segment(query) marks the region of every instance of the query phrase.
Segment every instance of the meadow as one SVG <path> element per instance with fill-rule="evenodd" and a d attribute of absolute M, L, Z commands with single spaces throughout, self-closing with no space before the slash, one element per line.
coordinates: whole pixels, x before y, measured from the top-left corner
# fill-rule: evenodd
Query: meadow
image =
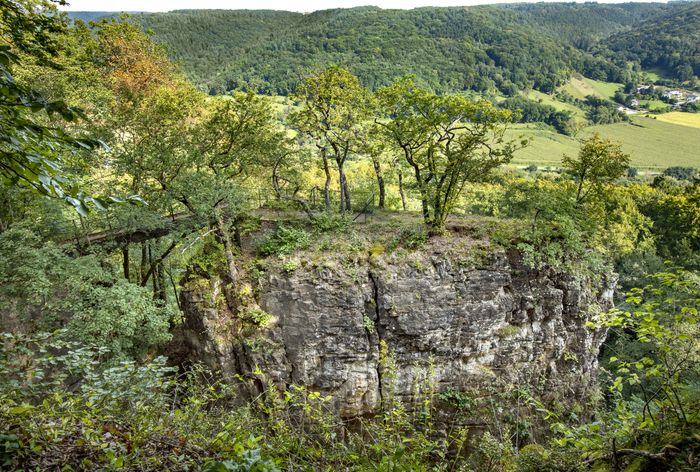
<path fill-rule="evenodd" d="M 612 98 L 617 90 L 623 86 L 623 84 L 611 82 L 598 81 L 580 76 L 574 76 L 564 85 L 559 89 L 567 92 L 575 98 L 582 99 L 589 95 L 592 95 L 603 98 Z"/>
<path fill-rule="evenodd" d="M 631 155 L 632 166 L 645 170 L 658 171 L 670 166 L 685 166 L 700 167 L 700 115 L 676 112 L 654 117 L 634 116 L 629 123 L 591 126 L 584 129 L 575 138 L 562 135 L 544 127 L 533 124 L 517 125 L 507 132 L 507 136 L 511 138 L 522 136 L 532 139 L 531 145 L 517 153 L 513 163 L 519 165 L 558 166 L 564 153 L 574 157 L 578 152 L 579 140 L 598 132 L 604 137 L 621 143 L 623 151 Z"/>
<path fill-rule="evenodd" d="M 671 109 L 670 105 L 660 100 L 653 99 L 651 100 L 639 100 L 640 106 L 645 108 L 650 111 L 667 111 Z"/>
<path fill-rule="evenodd" d="M 700 114 L 680 112 L 672 112 L 656 115 L 633 115 L 629 123 L 588 126 L 582 129 L 575 138 L 560 134 L 547 125 L 535 123 L 514 124 L 505 136 L 512 139 L 522 136 L 531 140 L 530 146 L 517 152 L 512 164 L 520 167 L 532 164 L 542 167 L 558 167 L 564 154 L 572 156 L 577 155 L 581 140 L 597 132 L 606 138 L 622 143 L 623 151 L 631 155 L 632 166 L 642 170 L 657 172 L 671 166 L 683 166 L 700 167 Z M 585 122 L 585 112 L 576 106 L 559 101 L 551 95 L 536 91 L 529 91 L 525 97 L 561 110 L 572 112 L 578 122 Z M 580 93 L 588 93 L 594 90 L 596 95 L 601 96 L 606 91 L 613 91 L 620 85 L 585 79 L 581 80 L 575 78 L 566 86 L 576 86 Z M 281 120 L 289 106 L 293 106 L 289 97 L 272 97 L 274 111 Z"/>
<path fill-rule="evenodd" d="M 696 113 L 672 112 L 657 116 L 657 119 L 664 122 L 679 125 L 700 129 L 700 114 Z M 700 153 L 700 150 L 697 151 Z"/>
<path fill-rule="evenodd" d="M 578 119 L 585 120 L 585 114 L 582 109 L 572 104 L 560 101 L 551 95 L 535 90 L 531 90 L 526 94 L 526 98 L 536 101 L 540 103 L 554 107 L 557 111 L 566 111 L 570 112 Z"/>

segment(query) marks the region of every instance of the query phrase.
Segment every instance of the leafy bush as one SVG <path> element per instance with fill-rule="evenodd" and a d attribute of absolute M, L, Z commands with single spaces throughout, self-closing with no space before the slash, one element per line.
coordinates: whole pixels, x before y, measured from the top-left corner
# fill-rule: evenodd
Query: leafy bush
<path fill-rule="evenodd" d="M 412 250 L 420 249 L 428 240 L 428 233 L 425 227 L 421 226 L 411 227 L 402 229 L 398 236 L 397 236 L 388 244 L 387 249 L 390 253 L 399 247 L 401 247 Z"/>
<path fill-rule="evenodd" d="M 582 102 L 582 106 L 587 110 L 586 116 L 593 124 L 610 124 L 625 121 L 629 121 L 629 119 L 625 113 L 618 110 L 618 105 L 609 100 L 590 95 Z"/>
<path fill-rule="evenodd" d="M 567 135 L 572 135 L 574 121 L 572 113 L 568 111 L 557 111 L 553 106 L 544 104 L 524 97 L 517 96 L 517 97 L 508 98 L 499 104 L 499 107 L 505 108 L 517 113 L 516 118 L 519 123 L 528 123 L 539 122 L 548 124 L 555 128 L 557 132 Z"/>
<path fill-rule="evenodd" d="M 261 455 L 255 440 L 240 426 L 244 412 L 220 407 L 220 401 L 227 392 L 225 385 L 210 379 L 206 372 L 195 366 L 179 378 L 174 375 L 177 369 L 167 366 L 165 358 L 159 357 L 143 365 L 132 362 L 105 363 L 101 359 L 109 352 L 104 348 L 95 348 L 61 340 L 60 333 L 31 336 L 3 335 L 0 359 L 0 436 L 2 440 L 0 459 L 4 470 L 160 470 L 182 471 L 199 470 L 201 464 L 222 462 L 228 470 L 275 471 L 273 464 Z"/>
<path fill-rule="evenodd" d="M 215 461 L 207 463 L 201 472 L 278 472 L 279 470 L 271 460 L 262 458 L 260 450 L 253 448 L 256 442 L 251 438 L 248 443 L 249 449 L 243 449 L 235 460 L 231 459 L 223 461 Z"/>
<path fill-rule="evenodd" d="M 700 319 L 698 315 L 700 299 L 700 280 L 696 274 L 680 271 L 658 273 L 647 287 L 630 290 L 626 300 L 628 310 L 618 309 L 596 316 L 590 326 L 595 329 L 611 329 L 619 340 L 631 337 L 635 342 L 627 342 L 625 350 L 616 350 L 623 344 L 611 345 L 615 352 L 608 360 L 612 373 L 608 388 L 610 396 L 611 409 L 600 412 L 598 421 L 574 427 L 557 422 L 552 426 L 561 434 L 559 445 L 573 447 L 591 462 L 614 463 L 630 463 L 635 457 L 660 467 L 643 470 L 696 470 L 700 465 L 697 454 L 700 449 L 700 395 L 698 395 L 697 382 L 700 377 L 700 345 L 697 340 L 700 333 Z"/>
<path fill-rule="evenodd" d="M 680 180 L 691 181 L 698 176 L 698 170 L 692 167 L 673 166 L 665 169 L 663 175 L 675 178 L 675 179 Z"/>
<path fill-rule="evenodd" d="M 329 212 L 324 212 L 317 215 L 315 215 L 312 221 L 313 227 L 320 232 L 344 231 L 350 227 L 352 222 L 349 217 L 335 213 Z"/>
<path fill-rule="evenodd" d="M 275 255 L 289 254 L 296 250 L 309 248 L 311 241 L 309 233 L 303 229 L 289 226 L 281 225 L 277 230 L 264 236 L 258 244 L 257 248 L 259 253 L 264 256 Z"/>
<path fill-rule="evenodd" d="M 20 326 L 22 332 L 53 330 L 61 326 L 69 326 L 62 336 L 72 339 L 79 339 L 86 343 L 109 346 L 111 355 L 140 358 L 153 348 L 162 344 L 170 339 L 169 324 L 174 315 L 171 308 L 154 299 L 149 289 L 127 281 L 96 256 L 70 257 L 54 244 L 44 242 L 33 232 L 18 226 L 0 233 L 0 315 L 7 327 Z"/>

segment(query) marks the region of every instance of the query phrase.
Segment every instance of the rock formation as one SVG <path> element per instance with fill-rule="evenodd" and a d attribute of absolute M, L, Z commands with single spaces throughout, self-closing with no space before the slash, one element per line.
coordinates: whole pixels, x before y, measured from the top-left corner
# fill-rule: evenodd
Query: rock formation
<path fill-rule="evenodd" d="M 597 353 L 606 333 L 585 328 L 586 321 L 599 310 L 611 308 L 614 281 L 609 278 L 578 278 L 556 270 L 536 271 L 526 268 L 518 251 L 485 250 L 476 259 L 464 257 L 443 241 L 432 241 L 407 256 L 371 255 L 350 266 L 331 262 L 310 264 L 289 270 L 268 270 L 261 275 L 255 290 L 256 313 L 268 317 L 258 327 L 242 321 L 240 298 L 216 276 L 188 287 L 181 296 L 187 316 L 178 339 L 180 350 L 230 376 L 236 375 L 256 379 L 258 390 L 269 384 L 283 389 L 294 383 L 330 396 L 341 415 L 348 418 L 377 411 L 383 393 L 380 342 L 385 342 L 396 361 L 396 395 L 410 400 L 420 376 L 429 370 L 437 390 L 464 390 L 480 384 L 496 381 L 537 383 L 544 389 L 572 398 L 585 399 L 597 368 Z"/>

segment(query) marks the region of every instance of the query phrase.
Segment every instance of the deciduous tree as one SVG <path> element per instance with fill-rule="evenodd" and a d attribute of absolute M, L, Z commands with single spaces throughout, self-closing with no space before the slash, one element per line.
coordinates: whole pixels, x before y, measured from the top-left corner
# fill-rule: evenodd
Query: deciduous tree
<path fill-rule="evenodd" d="M 602 137 L 597 133 L 583 142 L 577 159 L 565 155 L 562 160 L 564 170 L 578 182 L 576 194 L 576 201 L 579 205 L 592 193 L 602 192 L 603 185 L 623 176 L 629 166 L 629 155 L 622 152 L 620 145 Z"/>
<path fill-rule="evenodd" d="M 324 163 L 324 169 L 328 170 L 326 159 L 329 157 L 335 161 L 338 173 L 340 188 L 340 212 L 351 210 L 351 200 L 344 166 L 350 154 L 357 151 L 361 144 L 362 130 L 370 116 L 371 106 L 371 95 L 360 83 L 357 77 L 344 68 L 337 66 L 331 66 L 306 78 L 297 88 L 295 99 L 301 100 L 301 110 L 292 114 L 291 121 L 296 129 L 313 140 Z M 327 202 L 330 177 L 327 172 L 326 191 Z"/>
<path fill-rule="evenodd" d="M 384 116 L 376 121 L 384 130 L 385 136 L 403 156 L 413 170 L 421 198 L 424 220 L 437 232 L 441 231 L 457 199 L 467 183 L 485 179 L 494 168 L 511 161 L 514 151 L 527 142 L 518 143 L 504 139 L 507 124 L 511 121 L 512 111 L 497 108 L 485 101 L 473 101 L 458 95 L 438 96 L 416 86 L 409 77 L 379 91 L 379 98 Z"/>

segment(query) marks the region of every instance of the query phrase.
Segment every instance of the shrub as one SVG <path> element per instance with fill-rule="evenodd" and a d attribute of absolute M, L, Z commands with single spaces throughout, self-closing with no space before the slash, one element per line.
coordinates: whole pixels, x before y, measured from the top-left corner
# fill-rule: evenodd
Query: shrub
<path fill-rule="evenodd" d="M 663 175 L 667 176 L 672 177 L 678 180 L 692 181 L 693 179 L 697 177 L 698 173 L 697 169 L 691 167 L 673 166 L 665 169 Z"/>
<path fill-rule="evenodd" d="M 276 231 L 266 234 L 259 243 L 257 248 L 259 253 L 264 256 L 290 254 L 296 250 L 309 248 L 311 241 L 309 233 L 303 229 L 289 226 L 282 225 Z"/>
<path fill-rule="evenodd" d="M 172 307 L 154 299 L 151 290 L 126 280 L 108 263 L 96 256 L 70 257 L 59 247 L 51 243 L 44 243 L 36 234 L 19 226 L 0 233 L 0 317 L 9 331 L 14 324 L 22 332 L 47 331 L 66 326 L 70 328 L 62 334 L 65 338 L 79 339 L 86 343 L 109 346 L 111 355 L 138 358 L 170 339 L 169 328 L 170 321 L 175 315 Z"/>
<path fill-rule="evenodd" d="M 414 228 L 404 228 L 397 237 L 392 240 L 387 249 L 391 252 L 400 246 L 407 249 L 416 250 L 423 246 L 428 241 L 428 233 L 424 227 L 416 227 Z"/>
<path fill-rule="evenodd" d="M 0 466 L 4 470 L 157 470 L 182 471 L 199 470 L 204 463 L 212 470 L 224 470 L 272 472 L 277 470 L 269 459 L 263 458 L 256 440 L 241 425 L 246 418 L 243 411 L 225 408 L 220 403 L 228 391 L 225 385 L 215 381 L 201 368 L 194 366 L 180 378 L 174 376 L 177 369 L 167 366 L 165 358 L 158 357 L 142 365 L 131 362 L 106 363 L 101 360 L 108 350 L 60 340 L 59 333 L 30 336 L 3 334 L 0 361 L 0 449 Z"/>
<path fill-rule="evenodd" d="M 318 231 L 323 233 L 337 231 L 346 231 L 351 225 L 351 220 L 346 216 L 330 212 L 325 212 L 315 215 L 312 221 L 313 227 Z"/>
<path fill-rule="evenodd" d="M 700 376 L 700 346 L 697 341 L 700 330 L 698 311 L 700 300 L 700 280 L 696 274 L 680 270 L 656 274 L 648 286 L 631 290 L 627 295 L 626 302 L 628 310 L 617 309 L 596 315 L 588 326 L 594 329 L 608 328 L 617 339 L 611 347 L 614 354 L 607 361 L 612 373 L 608 387 L 611 409 L 600 413 L 598 421 L 574 427 L 558 421 L 552 428 L 562 435 L 557 444 L 575 448 L 578 452 L 602 463 L 631 463 L 634 458 L 652 458 L 659 470 L 697 470 L 700 465 L 696 452 L 700 447 L 700 420 L 697 381 Z"/>

